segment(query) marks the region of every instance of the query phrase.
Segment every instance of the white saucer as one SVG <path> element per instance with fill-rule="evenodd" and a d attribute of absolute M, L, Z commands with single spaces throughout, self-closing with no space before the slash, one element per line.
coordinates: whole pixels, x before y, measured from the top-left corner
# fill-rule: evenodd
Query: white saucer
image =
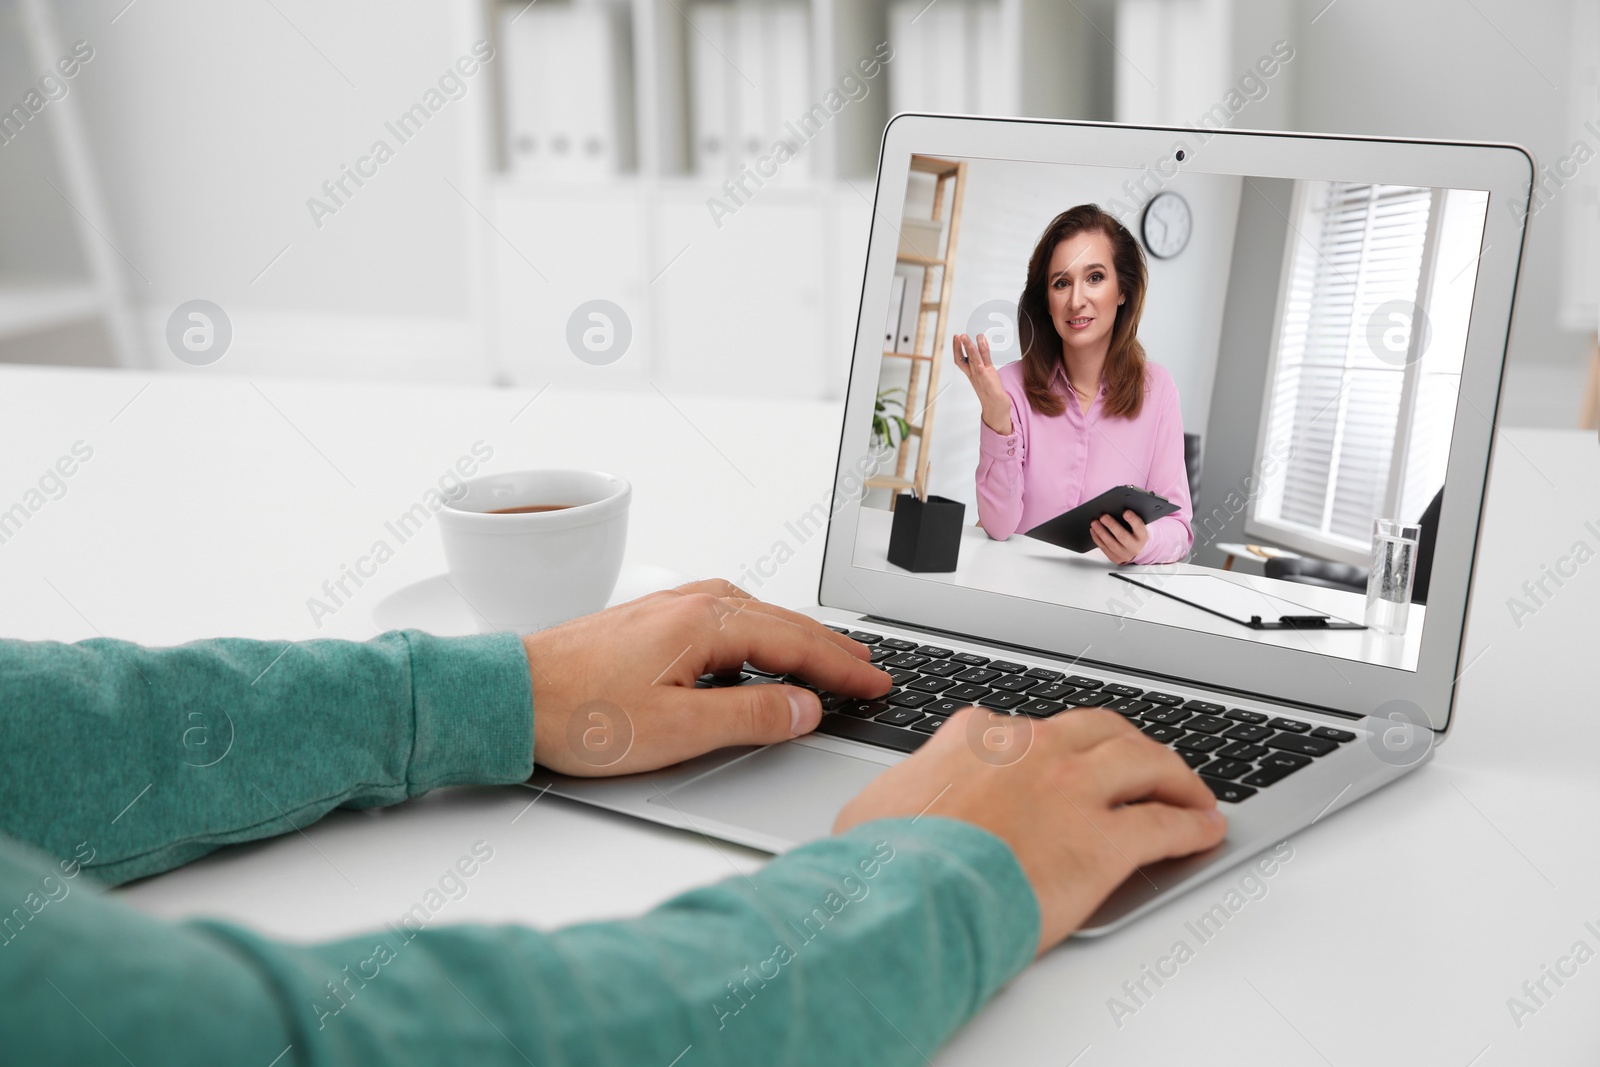
<path fill-rule="evenodd" d="M 437 635 L 454 636 L 491 632 L 491 628 L 468 604 L 455 589 L 447 574 L 440 574 L 406 586 L 378 601 L 371 612 L 374 623 L 380 630 L 415 629 Z M 661 589 L 671 588 L 695 580 L 692 576 L 671 568 L 650 564 L 625 564 L 607 606 L 619 604 Z"/>

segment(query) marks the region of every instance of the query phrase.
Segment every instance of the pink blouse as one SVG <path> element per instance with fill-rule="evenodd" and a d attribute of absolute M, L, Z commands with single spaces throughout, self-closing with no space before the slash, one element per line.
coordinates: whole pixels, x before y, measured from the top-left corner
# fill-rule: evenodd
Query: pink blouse
<path fill-rule="evenodd" d="M 1049 418 L 1030 408 L 1023 385 L 1022 364 L 1019 360 L 998 369 L 1012 405 L 1012 433 L 1004 436 L 980 422 L 980 455 L 976 478 L 979 518 L 989 538 L 1003 540 L 1015 532 L 1027 530 L 1123 483 L 1142 487 L 1180 506 L 1177 512 L 1150 523 L 1148 544 L 1131 562 L 1135 564 L 1169 563 L 1186 559 L 1193 545 L 1192 507 L 1184 458 L 1182 419 L 1177 389 L 1168 371 L 1154 363 L 1146 362 L 1145 396 L 1139 412 L 1133 419 L 1104 414 L 1105 381 L 1085 414 L 1058 363 L 1054 384 L 1067 396 L 1064 413 Z"/>

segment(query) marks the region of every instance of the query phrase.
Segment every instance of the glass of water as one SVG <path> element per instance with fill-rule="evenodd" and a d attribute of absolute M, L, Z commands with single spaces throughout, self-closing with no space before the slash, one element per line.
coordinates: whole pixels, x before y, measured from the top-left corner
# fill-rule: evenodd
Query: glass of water
<path fill-rule="evenodd" d="M 1375 520 L 1367 592 L 1365 622 L 1368 627 L 1384 633 L 1399 635 L 1406 632 L 1421 526 L 1380 518 Z"/>

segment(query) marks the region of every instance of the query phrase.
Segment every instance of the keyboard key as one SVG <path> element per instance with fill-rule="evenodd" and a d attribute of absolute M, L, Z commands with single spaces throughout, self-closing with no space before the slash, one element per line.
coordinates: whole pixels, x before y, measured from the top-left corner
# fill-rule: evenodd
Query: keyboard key
<path fill-rule="evenodd" d="M 954 676 L 959 681 L 982 685 L 1002 676 L 998 670 L 974 667 L 960 672 Z"/>
<path fill-rule="evenodd" d="M 1064 676 L 1064 672 L 1037 667 L 1033 667 L 1024 672 L 1026 677 L 1048 682 L 1059 682 Z"/>
<path fill-rule="evenodd" d="M 871 650 L 869 662 L 877 665 L 897 654 L 895 650 L 886 648 L 881 647 L 875 647 Z"/>
<path fill-rule="evenodd" d="M 1010 674 L 1016 674 L 1024 672 L 1027 668 L 1025 664 L 1001 660 L 991 660 L 987 667 L 998 672 Z"/>
<path fill-rule="evenodd" d="M 794 674 L 787 674 L 782 677 L 781 682 L 816 692 L 820 691 L 817 686 Z"/>
<path fill-rule="evenodd" d="M 1269 717 L 1262 713 L 1240 709 L 1233 709 L 1226 712 L 1224 717 L 1229 719 L 1248 724 L 1257 725 L 1266 723 Z"/>
<path fill-rule="evenodd" d="M 876 645 L 884 640 L 881 635 L 863 631 L 849 631 L 847 634 L 850 638 L 860 643 L 868 645 Z"/>
<path fill-rule="evenodd" d="M 909 670 L 915 670 L 932 661 L 927 657 L 908 652 L 904 652 L 885 661 L 886 665 L 890 667 L 896 667 Z"/>
<path fill-rule="evenodd" d="M 1197 770 L 1211 762 L 1210 756 L 1202 752 L 1179 752 L 1180 755 L 1192 770 Z"/>
<path fill-rule="evenodd" d="M 827 693 L 819 695 L 821 707 L 824 712 L 837 711 L 853 699 L 837 694 Z"/>
<path fill-rule="evenodd" d="M 1192 717 L 1193 713 L 1180 708 L 1170 707 L 1162 710 L 1147 713 L 1144 717 L 1146 721 L 1164 725 L 1174 725 Z"/>
<path fill-rule="evenodd" d="M 1157 706 L 1148 702 L 1129 697 L 1125 697 L 1103 706 L 1127 716 L 1134 717 L 1152 710 Z"/>
<path fill-rule="evenodd" d="M 946 678 L 924 676 L 916 678 L 907 684 L 907 688 L 918 691 L 938 694 L 953 687 L 958 683 Z"/>
<path fill-rule="evenodd" d="M 930 734 L 943 725 L 946 720 L 940 717 L 930 715 L 911 725 L 910 729 Z"/>
<path fill-rule="evenodd" d="M 1219 758 L 1206 767 L 1206 773 L 1218 778 L 1233 780 L 1251 770 L 1251 764 L 1245 761 Z"/>
<path fill-rule="evenodd" d="M 1110 703 L 1115 699 L 1113 695 L 1102 691 L 1092 690 L 1081 690 L 1064 698 L 1066 703 L 1079 707 L 1096 707 L 1105 705 Z"/>
<path fill-rule="evenodd" d="M 1243 779 L 1244 784 L 1259 787 L 1269 786 L 1293 773 L 1310 762 L 1308 759 L 1303 762 L 1294 762 L 1284 761 L 1271 756 L 1261 762 L 1258 770 Z"/>
<path fill-rule="evenodd" d="M 1228 727 L 1228 720 L 1212 715 L 1198 715 L 1184 723 L 1186 729 L 1208 734 L 1220 733 Z"/>
<path fill-rule="evenodd" d="M 914 671 L 901 669 L 891 669 L 887 671 L 893 685 L 898 686 L 903 686 L 920 676 Z"/>
<path fill-rule="evenodd" d="M 940 677 L 948 677 L 956 674 L 965 669 L 962 665 L 951 660 L 937 660 L 920 668 L 922 674 Z"/>
<path fill-rule="evenodd" d="M 1008 710 L 1016 707 L 1026 702 L 1026 698 L 1019 694 L 1011 692 L 995 691 L 977 701 L 980 706 L 1003 710 Z"/>
<path fill-rule="evenodd" d="M 1102 687 L 1104 691 L 1112 693 L 1118 696 L 1130 698 L 1141 696 L 1143 692 L 1141 689 L 1123 684 L 1113 683 L 1108 683 Z"/>
<path fill-rule="evenodd" d="M 1033 688 L 1036 683 L 1034 680 L 1021 675 L 1005 675 L 988 683 L 991 688 L 1014 693 L 1020 693 Z"/>
<path fill-rule="evenodd" d="M 851 632 L 848 627 L 841 626 L 833 624 L 824 623 L 825 627 L 836 633 L 847 635 Z"/>
<path fill-rule="evenodd" d="M 1202 774 L 1202 779 L 1211 790 L 1219 801 L 1234 803 L 1241 802 L 1256 794 L 1256 790 L 1247 786 L 1219 779 L 1208 777 Z"/>
<path fill-rule="evenodd" d="M 990 662 L 989 658 L 981 655 L 965 652 L 957 652 L 949 657 L 954 661 L 969 666 L 980 667 L 986 665 Z"/>
<path fill-rule="evenodd" d="M 896 726 L 907 726 L 923 718 L 923 712 L 910 707 L 895 707 L 877 716 L 874 721 L 885 723 Z"/>
<path fill-rule="evenodd" d="M 1270 748 L 1296 753 L 1308 756 L 1320 757 L 1336 750 L 1339 746 L 1336 742 L 1314 737 L 1280 733 L 1264 742 Z"/>
<path fill-rule="evenodd" d="M 1186 709 L 1211 715 L 1221 715 L 1225 710 L 1222 705 L 1199 700 L 1190 700 L 1181 705 Z"/>
<path fill-rule="evenodd" d="M 1235 740 L 1247 742 L 1258 742 L 1267 737 L 1271 736 L 1273 732 L 1269 727 L 1242 724 L 1228 729 L 1224 735 Z"/>
<path fill-rule="evenodd" d="M 1152 703 L 1169 706 L 1176 706 L 1183 703 L 1184 698 L 1175 695 L 1150 691 L 1142 694 L 1143 699 Z"/>
<path fill-rule="evenodd" d="M 1175 747 L 1181 750 L 1199 752 L 1210 752 L 1223 746 L 1226 742 L 1221 738 L 1213 735 L 1201 734 L 1189 734 L 1175 742 Z"/>
<path fill-rule="evenodd" d="M 1179 727 L 1163 725 L 1151 725 L 1143 728 L 1143 732 L 1157 741 L 1167 743 L 1184 736 L 1185 732 Z"/>
<path fill-rule="evenodd" d="M 1354 740 L 1356 736 L 1353 732 L 1329 727 L 1317 727 L 1311 731 L 1310 736 L 1342 743 Z"/>
<path fill-rule="evenodd" d="M 924 706 L 921 710 L 928 714 L 938 716 L 949 716 L 962 709 L 971 706 L 971 701 L 952 699 L 946 696 Z"/>
<path fill-rule="evenodd" d="M 1103 680 L 1082 676 L 1069 676 L 1063 679 L 1064 684 L 1070 685 L 1077 688 L 1098 689 L 1104 684 Z"/>
<path fill-rule="evenodd" d="M 871 719 L 887 710 L 889 706 L 885 700 L 860 700 L 848 702 L 838 709 L 843 715 L 864 719 Z"/>
<path fill-rule="evenodd" d="M 1061 702 L 1039 699 L 1032 699 L 1020 706 L 1018 710 L 1028 715 L 1036 717 L 1049 717 L 1065 709 L 1067 705 Z"/>
<path fill-rule="evenodd" d="M 1068 686 L 1060 682 L 1046 682 L 1027 690 L 1029 695 L 1039 699 L 1058 700 L 1078 691 L 1075 687 Z"/>
<path fill-rule="evenodd" d="M 882 644 L 898 651 L 907 652 L 914 650 L 917 646 L 917 643 L 906 639 L 890 637 L 886 637 L 882 639 Z"/>
<path fill-rule="evenodd" d="M 891 690 L 887 698 L 890 704 L 908 708 L 919 708 L 935 699 L 934 694 L 915 692 L 903 689 Z"/>
<path fill-rule="evenodd" d="M 988 694 L 990 690 L 986 687 L 969 683 L 961 683 L 943 693 L 947 698 L 968 702 L 973 702 Z"/>
<path fill-rule="evenodd" d="M 1216 752 L 1218 757 L 1248 761 L 1257 759 L 1267 754 L 1269 750 L 1259 745 L 1242 742 L 1236 742 Z"/>
<path fill-rule="evenodd" d="M 709 687 L 727 687 L 740 685 L 748 680 L 750 676 L 742 672 L 738 672 L 730 674 L 707 674 L 700 677 L 697 681 Z"/>
<path fill-rule="evenodd" d="M 1002 675 L 989 683 L 989 689 L 1005 689 L 1006 693 L 1026 693 L 1039 683 L 1032 678 L 1027 678 L 1020 675 Z"/>
<path fill-rule="evenodd" d="M 943 659 L 953 655 L 953 650 L 937 646 L 927 645 L 919 645 L 915 650 L 917 653 L 935 659 Z"/>
<path fill-rule="evenodd" d="M 828 715 L 823 717 L 817 728 L 817 733 L 851 739 L 902 752 L 913 752 L 928 740 L 929 735 L 915 731 L 842 715 Z"/>
<path fill-rule="evenodd" d="M 1311 728 L 1309 724 L 1281 717 L 1273 719 L 1267 724 L 1276 730 L 1298 733 L 1307 733 Z"/>

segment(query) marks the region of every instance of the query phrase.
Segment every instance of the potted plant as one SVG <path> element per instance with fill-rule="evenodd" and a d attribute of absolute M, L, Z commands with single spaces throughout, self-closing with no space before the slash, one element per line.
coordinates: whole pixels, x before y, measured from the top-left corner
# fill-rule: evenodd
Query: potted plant
<path fill-rule="evenodd" d="M 878 472 L 882 472 L 886 465 L 893 463 L 897 448 L 910 434 L 910 426 L 904 415 L 904 388 L 892 388 L 879 391 L 876 395 L 869 450 L 878 460 Z"/>

